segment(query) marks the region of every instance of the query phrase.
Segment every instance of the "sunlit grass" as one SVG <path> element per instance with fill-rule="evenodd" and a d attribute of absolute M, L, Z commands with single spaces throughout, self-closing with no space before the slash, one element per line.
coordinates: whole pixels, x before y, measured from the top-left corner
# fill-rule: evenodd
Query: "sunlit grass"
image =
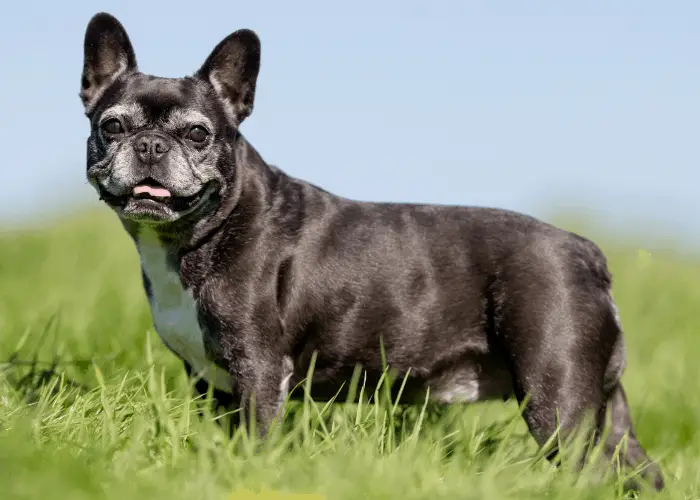
<path fill-rule="evenodd" d="M 0 239 L 0 498 L 147 498 L 151 499 L 250 498 L 250 492 L 263 492 L 259 498 L 275 498 L 271 492 L 318 494 L 327 499 L 390 498 L 500 499 L 531 498 L 577 499 L 625 498 L 615 477 L 599 484 L 590 473 L 580 479 L 541 460 L 514 403 L 489 403 L 437 412 L 420 406 L 403 410 L 380 396 L 381 405 L 323 405 L 307 399 L 291 404 L 284 424 L 263 444 L 240 433 L 228 440 L 201 400 L 194 400 L 179 361 L 162 346 L 152 327 L 139 276 L 138 261 L 131 243 L 114 218 L 99 213 L 71 219 L 47 230 L 7 234 Z M 700 287 L 700 261 L 640 251 L 634 244 L 601 242 L 609 256 L 629 349 L 628 369 L 624 378 L 639 438 L 651 456 L 661 460 L 669 486 L 660 498 L 700 498 L 700 396 L 697 390 L 700 347 Z"/>

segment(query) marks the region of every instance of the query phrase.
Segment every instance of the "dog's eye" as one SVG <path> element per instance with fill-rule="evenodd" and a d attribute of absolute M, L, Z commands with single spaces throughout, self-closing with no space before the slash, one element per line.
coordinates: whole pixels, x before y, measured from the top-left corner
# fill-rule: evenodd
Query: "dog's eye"
<path fill-rule="evenodd" d="M 207 139 L 208 134 L 207 130 L 202 127 L 197 125 L 192 127 L 188 133 L 188 137 L 191 141 L 199 143 L 203 142 Z"/>
<path fill-rule="evenodd" d="M 116 134 L 120 134 L 124 132 L 123 128 L 119 120 L 115 119 L 110 119 L 106 121 L 102 124 L 103 130 L 109 134 L 115 135 Z"/>

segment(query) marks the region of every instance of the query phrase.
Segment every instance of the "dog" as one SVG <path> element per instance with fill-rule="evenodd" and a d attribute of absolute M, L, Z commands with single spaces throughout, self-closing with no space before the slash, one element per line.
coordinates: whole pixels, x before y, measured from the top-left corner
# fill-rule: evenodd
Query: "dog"
<path fill-rule="evenodd" d="M 386 367 L 405 380 L 403 401 L 461 404 L 514 396 L 524 406 L 523 415 L 532 436 L 542 447 L 557 433 L 571 436 L 589 414 L 595 416 L 591 434 L 600 437 L 609 412 L 612 423 L 603 448 L 609 458 L 625 436 L 627 444 L 622 462 L 633 469 L 645 465 L 643 475 L 660 491 L 664 483 L 660 468 L 647 457 L 634 432 L 621 377 L 625 364 L 625 345 L 605 255 L 592 241 L 526 215 L 497 208 L 399 203 L 361 202 L 338 196 L 268 164 L 239 131 L 242 122 L 252 113 L 260 62 L 261 42 L 254 31 L 240 29 L 222 40 L 192 77 L 165 79 L 140 72 L 132 45 L 123 25 L 110 14 L 97 13 L 86 28 L 80 96 L 91 125 L 87 146 L 87 180 L 120 220 L 136 246 L 155 329 L 167 347 L 182 359 L 187 374 L 202 376 L 195 389 L 204 393 L 211 385 L 219 402 L 236 407 L 265 436 L 292 388 L 303 380 L 315 359 L 310 396 L 324 402 L 342 393 L 357 366 L 361 367 L 367 388 L 375 387 Z"/>

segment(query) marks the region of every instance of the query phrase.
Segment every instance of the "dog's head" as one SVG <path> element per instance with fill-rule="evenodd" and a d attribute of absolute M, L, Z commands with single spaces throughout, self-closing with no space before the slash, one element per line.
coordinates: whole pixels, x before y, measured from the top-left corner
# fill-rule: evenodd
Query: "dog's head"
<path fill-rule="evenodd" d="M 214 210 L 236 175 L 234 141 L 239 124 L 252 112 L 256 84 L 260 63 L 260 40 L 251 30 L 238 30 L 220 42 L 194 76 L 176 79 L 154 77 L 138 71 L 134 50 L 124 27 L 112 15 L 101 13 L 93 17 L 87 27 L 84 45 L 84 62 L 80 95 L 91 123 L 87 152 L 87 177 L 102 199 L 124 219 L 149 224 L 172 223 L 204 210 Z"/>

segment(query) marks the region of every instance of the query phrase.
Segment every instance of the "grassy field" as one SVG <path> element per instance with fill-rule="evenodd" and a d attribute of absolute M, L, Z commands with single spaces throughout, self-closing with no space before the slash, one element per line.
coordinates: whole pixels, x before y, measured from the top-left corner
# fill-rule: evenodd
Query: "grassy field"
<path fill-rule="evenodd" d="M 292 406 L 284 429 L 258 450 L 243 434 L 227 441 L 210 417 L 199 419 L 180 363 L 162 345 L 152 329 L 133 247 L 113 217 L 100 212 L 69 219 L 47 229 L 5 233 L 0 238 L 0 499 L 232 499 L 236 498 L 415 499 L 584 499 L 627 498 L 614 477 L 601 484 L 585 473 L 578 479 L 564 469 L 555 472 L 545 461 L 534 459 L 536 448 L 519 417 L 516 404 L 489 403 L 451 409 L 438 414 L 417 408 L 395 413 L 391 406 L 341 405 L 326 409 L 308 401 Z M 599 241 L 609 256 L 629 349 L 628 369 L 624 378 L 638 435 L 651 456 L 661 461 L 669 487 L 658 498 L 679 499 L 700 498 L 700 401 L 698 360 L 700 352 L 700 260 L 666 254 L 641 252 L 632 244 Z"/>

